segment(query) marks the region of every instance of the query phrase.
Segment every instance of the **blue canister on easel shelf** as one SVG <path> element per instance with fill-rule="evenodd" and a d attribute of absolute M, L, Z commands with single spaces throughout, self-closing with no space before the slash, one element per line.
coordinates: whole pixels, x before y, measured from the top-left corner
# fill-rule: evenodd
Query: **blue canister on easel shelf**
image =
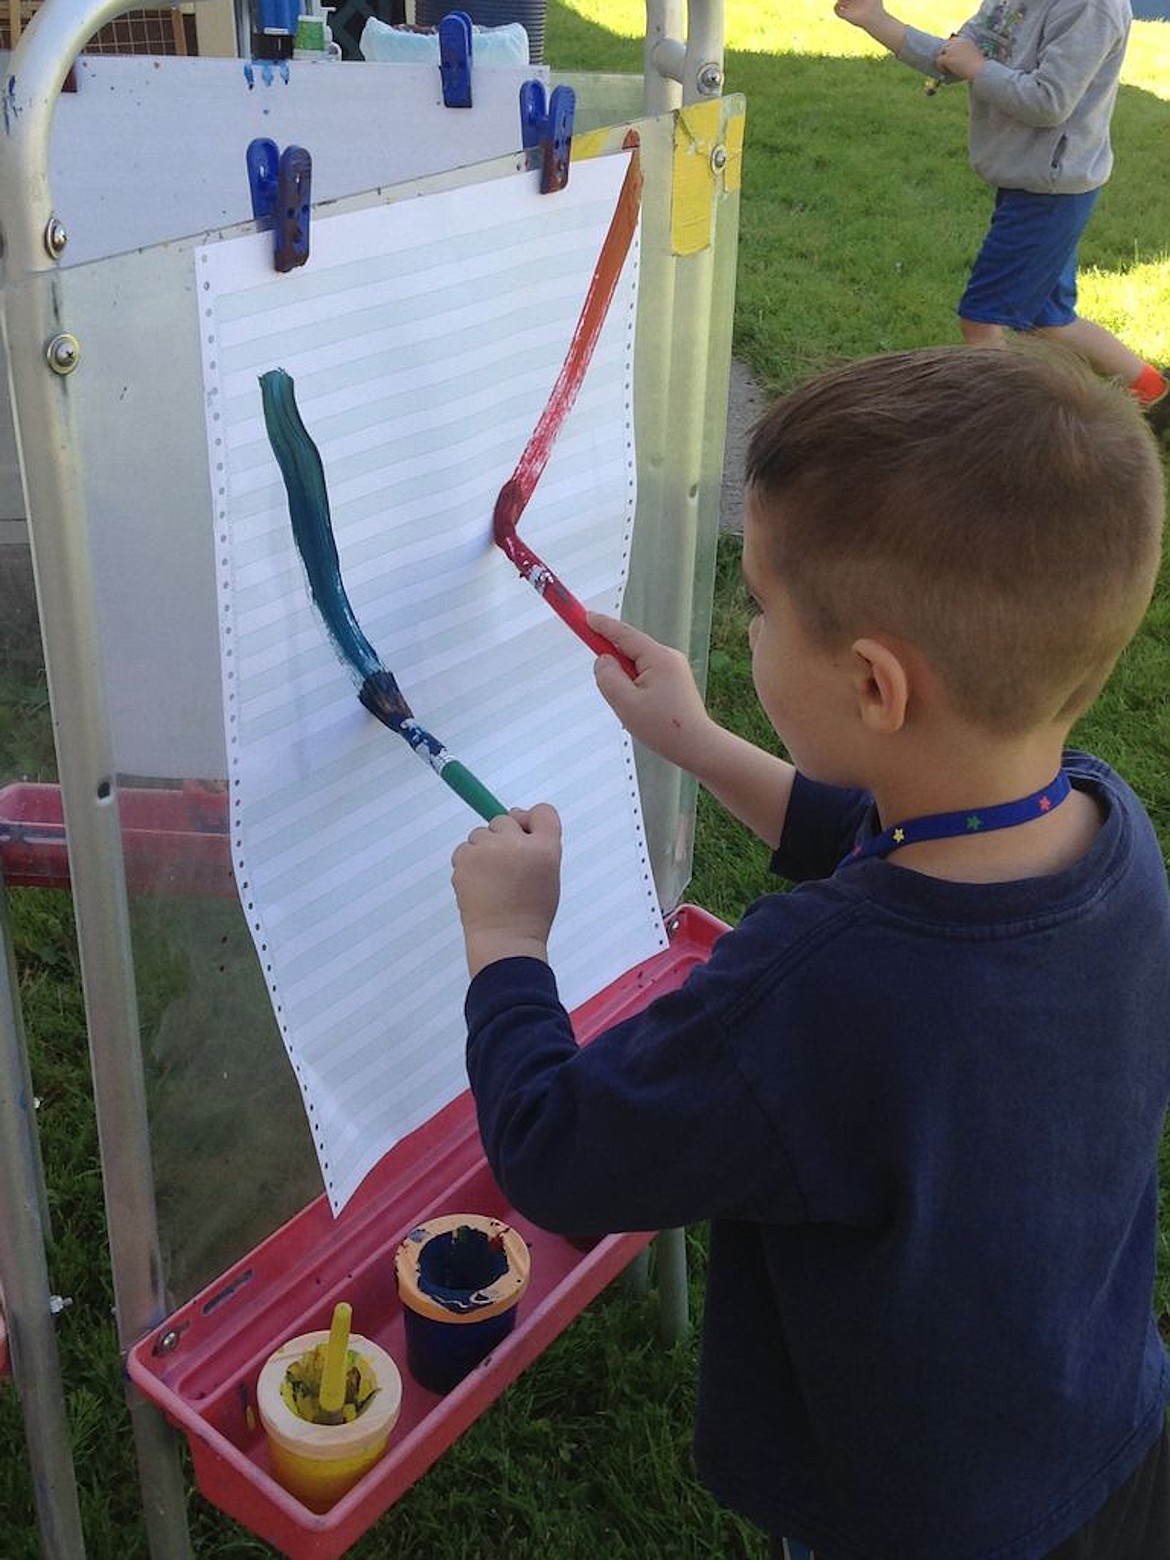
<path fill-rule="evenodd" d="M 294 51 L 302 0 L 252 0 L 252 25 L 251 48 L 253 58 L 261 60 L 285 60 L 291 58 Z"/>
<path fill-rule="evenodd" d="M 419 1385 L 438 1394 L 450 1391 L 514 1329 L 518 1304 L 530 1277 L 530 1252 L 524 1240 L 515 1230 L 498 1219 L 476 1214 L 444 1214 L 414 1228 L 396 1249 L 395 1266 L 398 1292 L 403 1308 L 408 1368 Z"/>

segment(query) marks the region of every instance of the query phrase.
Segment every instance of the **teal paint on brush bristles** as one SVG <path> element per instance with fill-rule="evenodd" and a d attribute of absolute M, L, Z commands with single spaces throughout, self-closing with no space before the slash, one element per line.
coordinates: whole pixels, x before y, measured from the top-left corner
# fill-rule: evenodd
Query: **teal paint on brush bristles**
<path fill-rule="evenodd" d="M 280 367 L 259 376 L 267 435 L 284 481 L 294 539 L 308 578 L 310 593 L 336 651 L 357 683 L 359 702 L 385 726 L 401 735 L 444 782 L 486 821 L 507 811 L 502 803 L 416 719 L 392 672 L 385 668 L 357 621 L 341 578 L 340 561 L 333 532 L 324 470 L 318 449 L 305 428 L 295 400 L 293 379 Z"/>

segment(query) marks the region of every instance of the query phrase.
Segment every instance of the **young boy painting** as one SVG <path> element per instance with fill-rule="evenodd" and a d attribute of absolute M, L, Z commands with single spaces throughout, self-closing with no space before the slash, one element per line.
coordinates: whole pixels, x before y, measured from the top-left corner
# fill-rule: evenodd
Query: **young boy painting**
<path fill-rule="evenodd" d="M 1170 1089 L 1170 897 L 1155 833 L 1132 792 L 1107 764 L 1064 746 L 1144 614 L 1159 563 L 1164 491 L 1154 444 L 1131 399 L 1063 354 L 950 347 L 890 355 L 830 372 L 780 401 L 755 430 L 748 453 L 743 575 L 759 611 L 750 628 L 755 690 L 792 763 L 723 730 L 707 713 L 683 655 L 608 617 L 595 622 L 638 666 L 633 682 L 606 656 L 596 663 L 598 687 L 633 735 L 690 772 L 773 849 L 776 871 L 799 886 L 760 899 L 679 990 L 578 1048 L 546 957 L 559 891 L 559 818 L 543 803 L 477 828 L 452 859 L 469 967 L 467 1062 L 487 1159 L 514 1205 L 544 1228 L 576 1232 L 663 1228 L 711 1220 L 696 1438 L 698 1472 L 717 1497 L 771 1534 L 810 1546 L 820 1560 L 1163 1560 L 1170 1554 L 1170 1460 L 1162 1426 L 1170 1376 L 1151 1310 L 1156 1230 L 1156 1153 Z"/>
<path fill-rule="evenodd" d="M 946 40 L 908 25 L 887 12 L 881 0 L 836 0 L 835 14 L 868 33 L 910 67 L 946 82 L 967 81 L 969 94 L 969 146 L 973 169 L 996 190 L 993 216 L 958 308 L 964 341 L 980 345 L 1000 344 L 1006 331 L 1037 332 L 1078 352 L 1096 371 L 1128 385 L 1161 438 L 1170 433 L 1170 390 L 1164 370 L 1146 362 L 1103 326 L 1076 314 L 1078 244 L 1113 163 L 1110 129 L 1132 17 L 1129 0 L 985 0 L 977 14 Z"/>

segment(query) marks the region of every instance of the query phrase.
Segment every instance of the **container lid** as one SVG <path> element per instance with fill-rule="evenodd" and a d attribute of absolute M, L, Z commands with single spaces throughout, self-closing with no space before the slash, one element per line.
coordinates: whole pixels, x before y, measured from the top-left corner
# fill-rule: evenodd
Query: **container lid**
<path fill-rule="evenodd" d="M 509 1309 L 517 1303 L 530 1281 L 530 1255 L 527 1245 L 518 1232 L 498 1219 L 476 1214 L 439 1215 L 414 1228 L 396 1249 L 395 1268 L 400 1302 L 419 1316 L 447 1323 L 463 1324 L 484 1321 Z"/>
<path fill-rule="evenodd" d="M 280 1391 L 289 1366 L 330 1338 L 328 1330 L 317 1330 L 289 1339 L 270 1355 L 260 1373 L 256 1395 L 257 1406 L 266 1432 L 289 1452 L 316 1457 L 350 1457 L 372 1448 L 385 1440 L 398 1417 L 401 1406 L 402 1386 L 401 1374 L 390 1355 L 367 1338 L 352 1333 L 348 1348 L 367 1359 L 377 1382 L 377 1390 L 354 1420 L 337 1425 L 315 1424 L 303 1419 L 290 1408 Z"/>

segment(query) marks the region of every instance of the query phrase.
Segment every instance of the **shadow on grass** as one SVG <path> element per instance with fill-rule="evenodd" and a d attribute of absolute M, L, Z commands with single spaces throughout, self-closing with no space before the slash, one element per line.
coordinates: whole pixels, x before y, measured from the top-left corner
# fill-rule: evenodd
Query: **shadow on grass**
<path fill-rule="evenodd" d="M 920 79 L 892 58 L 727 52 L 725 90 L 746 95 L 747 119 L 734 349 L 762 381 L 778 390 L 831 361 L 896 348 L 958 340 L 955 307 L 986 226 L 992 194 L 968 167 L 966 90 L 958 86 L 927 98 Z M 1170 182 L 1164 178 L 1165 146 L 1170 143 L 1170 101 L 1128 85 L 1120 93 L 1112 131 L 1117 163 L 1082 245 L 1082 268 L 1096 272 L 1095 291 L 1151 262 L 1165 261 L 1170 247 Z M 615 35 L 551 0 L 548 30 L 550 59 L 564 68 L 642 72 L 642 41 Z M 1160 334 L 1144 319 L 1114 322 L 1138 350 L 1170 349 L 1170 277 L 1161 285 L 1163 320 Z M 1148 285 L 1156 296 L 1158 275 Z"/>

